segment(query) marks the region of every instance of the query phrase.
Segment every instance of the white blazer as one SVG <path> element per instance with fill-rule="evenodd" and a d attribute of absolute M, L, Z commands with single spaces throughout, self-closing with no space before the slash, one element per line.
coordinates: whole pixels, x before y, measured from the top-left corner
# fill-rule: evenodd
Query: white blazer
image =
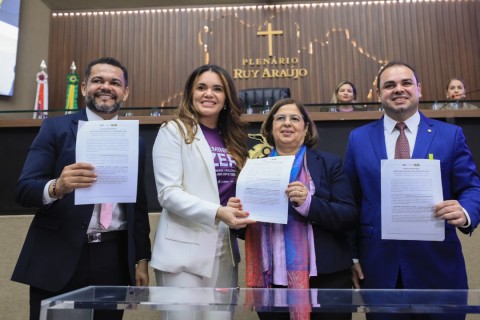
<path fill-rule="evenodd" d="M 239 254 L 236 239 L 223 222 L 218 224 L 214 221 L 217 210 L 220 206 L 220 202 L 213 156 L 209 146 L 199 126 L 194 141 L 190 144 L 186 144 L 176 123 L 171 121 L 164 126 L 160 128 L 153 147 L 153 165 L 159 203 L 163 208 L 160 218 L 152 251 L 151 266 L 158 270 L 175 273 L 180 272 L 187 272 L 201 276 L 212 277 L 219 232 L 223 228 L 229 237 L 233 264 L 239 261 Z"/>

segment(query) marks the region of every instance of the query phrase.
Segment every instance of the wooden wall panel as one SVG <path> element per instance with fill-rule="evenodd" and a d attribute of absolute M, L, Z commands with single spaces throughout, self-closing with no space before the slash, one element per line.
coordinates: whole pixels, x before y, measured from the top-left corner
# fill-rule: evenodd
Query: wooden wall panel
<path fill-rule="evenodd" d="M 387 61 L 398 59 L 408 62 L 416 68 L 423 86 L 424 100 L 443 99 L 445 82 L 455 74 L 466 79 L 470 99 L 480 99 L 480 39 L 478 35 L 480 27 L 480 1 L 468 0 L 440 1 L 327 3 L 284 5 L 265 5 L 238 7 L 155 9 L 100 12 L 53 12 L 51 19 L 50 51 L 49 55 L 50 109 L 63 108 L 65 101 L 66 77 L 73 60 L 83 80 L 83 71 L 89 61 L 100 56 L 115 56 L 128 67 L 130 79 L 130 96 L 126 107 L 174 106 L 178 104 L 185 79 L 194 68 L 207 62 L 222 65 L 234 75 L 234 69 L 257 71 L 262 74 L 263 70 L 305 68 L 309 74 L 302 78 L 262 78 L 234 79 L 238 88 L 287 86 L 291 88 L 292 95 L 306 103 L 328 103 L 336 84 L 343 80 L 351 80 L 357 85 L 358 101 L 375 101 L 374 86 L 375 76 L 380 66 Z M 283 30 L 283 35 L 273 36 L 273 58 L 298 58 L 298 65 L 242 65 L 243 59 L 269 58 L 267 37 L 256 36 L 258 31 L 266 31 L 269 23 L 273 30 Z"/>

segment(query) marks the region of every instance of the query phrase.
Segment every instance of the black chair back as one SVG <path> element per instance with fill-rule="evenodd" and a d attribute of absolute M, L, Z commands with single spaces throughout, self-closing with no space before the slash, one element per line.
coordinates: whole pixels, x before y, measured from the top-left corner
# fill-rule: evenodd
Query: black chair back
<path fill-rule="evenodd" d="M 249 106 L 263 106 L 268 105 L 271 107 L 277 101 L 281 99 L 290 97 L 290 88 L 253 88 L 251 89 L 243 89 L 239 91 L 239 97 L 243 104 L 246 109 Z"/>

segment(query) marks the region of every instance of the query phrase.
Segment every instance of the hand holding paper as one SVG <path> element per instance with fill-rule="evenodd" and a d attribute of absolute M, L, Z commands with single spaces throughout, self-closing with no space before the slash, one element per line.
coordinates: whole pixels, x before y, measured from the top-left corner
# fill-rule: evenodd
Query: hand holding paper
<path fill-rule="evenodd" d="M 308 193 L 308 189 L 307 188 L 302 182 L 298 181 L 294 181 L 289 184 L 287 189 L 286 192 L 289 198 L 289 199 L 293 204 L 293 205 L 297 207 L 302 205 L 305 201 L 307 197 Z"/>
<path fill-rule="evenodd" d="M 436 217 L 444 220 L 448 223 L 455 226 L 459 227 L 466 226 L 469 221 L 468 220 L 463 208 L 457 200 L 447 200 L 439 203 L 434 207 Z"/>
<path fill-rule="evenodd" d="M 280 156 L 255 159 L 249 159 L 239 175 L 237 182 L 237 197 L 241 199 L 244 210 L 250 213 L 250 218 L 257 221 L 286 224 L 288 219 L 288 203 L 289 199 L 285 191 L 286 191 L 289 184 L 290 174 L 295 156 Z"/>
<path fill-rule="evenodd" d="M 139 124 L 137 120 L 113 120 L 109 121 L 80 121 L 77 134 L 76 153 L 76 161 L 88 163 L 93 165 L 95 169 L 96 181 L 90 188 L 75 189 L 75 204 L 89 204 L 110 202 L 125 203 L 132 203 L 136 201 L 136 192 L 138 173 L 138 156 Z"/>
<path fill-rule="evenodd" d="M 382 160 L 381 175 L 381 189 L 382 197 L 381 206 L 382 210 L 381 215 L 382 239 L 441 241 L 445 240 L 445 228 L 444 221 L 436 217 L 434 213 L 434 206 L 443 200 L 442 186 L 439 160 L 413 159 L 397 160 Z"/>
<path fill-rule="evenodd" d="M 92 186 L 96 181 L 97 176 L 94 171 L 94 168 L 91 164 L 79 162 L 65 167 L 62 171 L 61 175 L 57 180 L 54 193 L 56 197 L 60 197 L 69 193 L 77 189 L 84 188 L 88 188 Z"/>
<path fill-rule="evenodd" d="M 232 197 L 228 200 L 227 206 L 223 207 L 224 206 L 218 208 L 216 218 L 222 221 L 226 224 L 231 228 L 236 229 L 244 228 L 249 224 L 255 223 L 256 221 L 249 218 L 249 213 L 242 210 L 242 205 L 240 199 Z"/>

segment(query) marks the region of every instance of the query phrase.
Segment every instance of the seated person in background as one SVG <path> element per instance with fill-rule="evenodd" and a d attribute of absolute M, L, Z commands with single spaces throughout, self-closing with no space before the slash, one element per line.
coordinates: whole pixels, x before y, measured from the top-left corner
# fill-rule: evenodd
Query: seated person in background
<path fill-rule="evenodd" d="M 446 96 L 447 100 L 451 100 L 453 101 L 442 104 L 438 109 L 474 109 L 479 108 L 472 104 L 461 101 L 466 99 L 466 92 L 465 85 L 464 81 L 459 78 L 454 77 L 450 79 L 446 87 Z"/>
<path fill-rule="evenodd" d="M 355 111 L 354 107 L 351 103 L 356 103 L 356 89 L 353 83 L 349 81 L 341 81 L 337 86 L 332 96 L 331 103 L 337 104 L 344 103 L 346 105 L 336 105 L 336 112 L 346 112 Z"/>

